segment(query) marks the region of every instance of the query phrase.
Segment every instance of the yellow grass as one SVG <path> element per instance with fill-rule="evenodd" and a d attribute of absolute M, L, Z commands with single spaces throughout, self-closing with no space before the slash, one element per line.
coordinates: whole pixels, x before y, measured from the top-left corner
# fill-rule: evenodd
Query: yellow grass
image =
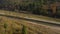
<path fill-rule="evenodd" d="M 45 20 L 52 21 L 60 22 L 60 19 L 47 17 L 46 16 L 42 16 L 40 15 L 39 17 L 39 15 L 27 14 L 15 12 L 11 11 L 13 12 L 10 11 L 2 10 L 0 10 L 0 13 L 4 13 L 4 15 L 8 15 L 20 17 L 26 17 L 30 18 L 41 19 Z"/>
<path fill-rule="evenodd" d="M 0 34 L 6 34 L 4 33 L 9 34 L 16 33 L 17 31 L 16 30 L 20 31 L 19 32 L 17 32 L 21 34 L 21 30 L 20 32 L 21 28 L 23 27 L 19 24 L 19 25 L 15 23 L 16 21 L 9 19 L 5 17 L 1 17 L 0 15 Z M 4 28 L 4 24 L 8 25 L 6 27 L 8 28 Z M 5 31 L 6 29 L 6 33 Z"/>
<path fill-rule="evenodd" d="M 46 26 L 42 25 L 40 25 L 34 24 L 30 22 L 25 20 L 15 19 L 9 18 L 4 16 L 0 16 L 0 34 L 6 34 L 4 33 L 9 34 L 15 33 L 16 34 L 21 34 L 22 32 L 22 27 L 23 25 L 26 26 L 27 30 L 27 34 L 60 34 L 60 32 L 56 31 L 56 30 Z M 4 24 L 7 24 L 6 33 L 5 31 Z"/>

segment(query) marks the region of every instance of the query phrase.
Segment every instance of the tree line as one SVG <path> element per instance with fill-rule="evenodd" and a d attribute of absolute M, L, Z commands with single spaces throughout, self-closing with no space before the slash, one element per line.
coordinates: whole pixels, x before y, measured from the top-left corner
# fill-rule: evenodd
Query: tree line
<path fill-rule="evenodd" d="M 42 8 L 44 6 L 42 5 L 47 5 L 46 0 L 45 2 L 37 1 L 39 2 L 28 3 L 27 5 L 27 2 L 25 3 L 20 4 L 19 2 L 19 4 L 15 2 L 13 4 L 11 3 L 5 4 L 7 3 L 3 4 L 0 4 L 0 9 L 2 9 L 12 11 L 18 10 L 19 13 L 21 11 L 19 10 L 26 11 L 27 11 L 33 14 L 40 15 L 42 15 L 52 17 L 56 17 L 60 18 L 60 11 L 57 10 L 59 9 L 55 9 L 55 7 L 50 8 L 46 9 Z M 53 6 L 55 6 L 54 4 Z"/>

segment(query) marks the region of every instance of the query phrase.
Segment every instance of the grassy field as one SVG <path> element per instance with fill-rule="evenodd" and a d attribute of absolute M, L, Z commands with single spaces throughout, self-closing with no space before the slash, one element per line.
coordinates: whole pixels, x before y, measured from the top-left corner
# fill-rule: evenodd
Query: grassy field
<path fill-rule="evenodd" d="M 17 34 L 21 34 L 21 31 L 20 31 L 22 27 L 20 23 L 19 25 L 15 23 L 16 21 L 13 20 L 5 17 L 0 16 L 0 34 L 11 34 L 16 33 Z M 17 22 L 17 23 L 18 23 L 19 22 Z"/>
<path fill-rule="evenodd" d="M 26 29 L 26 33 L 29 34 L 60 34 L 60 32 L 55 29 L 51 28 L 47 26 L 43 25 L 39 24 L 41 25 L 34 24 L 31 22 L 25 20 L 15 19 L 9 18 L 4 16 L 0 16 L 0 34 L 22 34 L 22 30 L 23 26 L 24 25 Z"/>
<path fill-rule="evenodd" d="M 39 15 L 27 14 L 21 13 L 10 11 L 0 10 L 0 13 L 4 13 L 4 15 L 8 15 L 20 17 L 26 17 L 30 18 L 41 19 L 49 21 L 53 21 L 60 22 L 60 19 L 47 17 L 46 16 L 42 16 L 40 15 L 39 17 Z"/>
<path fill-rule="evenodd" d="M 56 31 L 58 30 L 52 28 L 48 26 L 43 25 L 39 24 L 41 25 L 35 24 L 33 23 L 35 22 L 25 21 L 27 20 L 14 19 L 3 16 L 0 16 L 0 34 L 22 34 L 23 31 L 22 30 L 24 25 L 26 29 L 25 30 L 27 34 L 60 34 L 60 31 Z M 57 19 L 48 17 L 35 15 L 30 14 L 26 14 L 15 12 L 8 11 L 2 10 L 0 10 L 0 14 L 8 15 L 20 17 L 26 17 L 39 19 L 44 19 L 48 20 L 59 21 L 60 23 L 60 19 Z"/>

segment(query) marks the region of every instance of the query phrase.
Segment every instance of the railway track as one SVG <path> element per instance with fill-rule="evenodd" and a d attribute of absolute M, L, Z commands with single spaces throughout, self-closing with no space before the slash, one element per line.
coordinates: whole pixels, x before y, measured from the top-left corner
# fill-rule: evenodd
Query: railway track
<path fill-rule="evenodd" d="M 56 23 L 50 22 L 42 21 L 33 19 L 25 18 L 13 16 L 6 15 L 0 14 L 0 16 L 3 16 L 11 18 L 20 19 L 29 21 L 34 22 L 39 24 L 43 24 L 47 25 L 56 26 L 60 27 L 60 23 Z"/>

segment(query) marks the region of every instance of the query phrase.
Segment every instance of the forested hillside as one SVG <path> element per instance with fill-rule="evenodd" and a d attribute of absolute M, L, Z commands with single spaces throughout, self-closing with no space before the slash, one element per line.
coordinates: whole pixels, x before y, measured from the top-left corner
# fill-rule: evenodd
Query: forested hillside
<path fill-rule="evenodd" d="M 29 12 L 30 13 L 34 14 L 47 16 L 52 17 L 59 17 L 60 19 L 60 10 L 58 11 L 56 4 L 56 0 L 48 0 L 50 1 L 44 0 L 0 0 L 0 9 L 13 11 L 18 10 L 19 13 L 20 11 L 20 10 Z M 60 9 L 60 8 L 59 7 L 59 9 Z"/>

